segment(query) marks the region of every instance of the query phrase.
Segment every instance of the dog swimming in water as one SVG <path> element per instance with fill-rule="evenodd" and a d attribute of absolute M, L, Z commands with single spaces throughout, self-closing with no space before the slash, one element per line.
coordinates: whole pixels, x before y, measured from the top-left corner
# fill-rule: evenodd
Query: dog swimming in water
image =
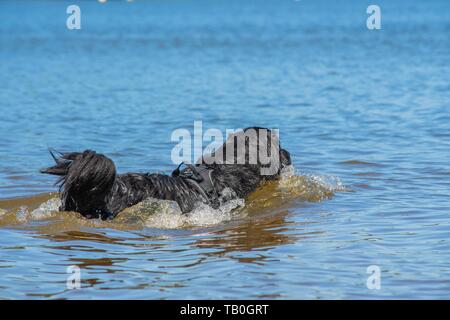
<path fill-rule="evenodd" d="M 282 169 L 291 164 L 290 153 L 280 147 L 278 136 L 267 128 L 251 127 L 229 135 L 228 139 L 208 156 L 201 157 L 194 165 L 182 164 L 169 175 L 144 173 L 131 173 L 117 174 L 113 161 L 104 155 L 92 151 L 61 153 L 50 152 L 56 163 L 54 166 L 41 170 L 42 173 L 60 176 L 58 181 L 61 201 L 60 211 L 75 211 L 88 218 L 112 219 L 123 210 L 148 198 L 176 201 L 184 214 L 192 211 L 199 202 L 207 204 L 215 208 L 234 198 L 244 198 L 254 191 L 266 181 L 279 179 Z"/>

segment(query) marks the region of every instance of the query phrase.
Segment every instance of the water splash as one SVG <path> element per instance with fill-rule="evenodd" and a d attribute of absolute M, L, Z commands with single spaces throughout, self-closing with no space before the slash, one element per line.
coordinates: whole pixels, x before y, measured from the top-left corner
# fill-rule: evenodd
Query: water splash
<path fill-rule="evenodd" d="M 222 193 L 220 200 L 222 204 L 219 208 L 215 209 L 203 203 L 198 203 L 193 211 L 183 214 L 178 204 L 174 201 L 149 198 L 123 211 L 112 221 L 92 221 L 88 223 L 81 215 L 75 214 L 71 215 L 58 213 L 61 202 L 59 198 L 53 197 L 43 202 L 34 210 L 30 209 L 31 205 L 24 204 L 17 208 L 9 211 L 0 209 L 0 219 L 2 223 L 22 225 L 32 221 L 36 221 L 60 219 L 74 221 L 81 225 L 112 227 L 123 228 L 127 226 L 131 227 L 148 228 L 171 229 L 205 227 L 219 224 L 237 218 L 242 218 L 250 214 L 257 213 L 267 210 L 272 211 L 296 200 L 299 201 L 316 202 L 332 198 L 336 192 L 351 191 L 342 183 L 338 177 L 310 174 L 297 173 L 293 166 L 287 166 L 281 173 L 281 178 L 277 181 L 271 181 L 259 188 L 246 199 L 238 198 L 233 190 L 225 189 Z"/>
<path fill-rule="evenodd" d="M 197 203 L 194 210 L 188 213 L 184 214 L 176 202 L 172 201 L 149 198 L 134 206 L 127 209 L 118 216 L 128 221 L 132 221 L 137 219 L 141 220 L 145 227 L 167 229 L 173 229 L 191 227 L 204 227 L 218 224 L 222 222 L 231 220 L 237 212 L 237 209 L 242 208 L 245 204 L 245 199 L 235 198 L 235 193 L 230 189 L 225 189 L 222 194 L 221 199 L 228 199 L 217 210 L 208 205 L 203 203 Z"/>
<path fill-rule="evenodd" d="M 316 202 L 332 198 L 336 192 L 345 192 L 352 191 L 344 185 L 338 177 L 305 173 L 297 173 L 293 166 L 288 166 L 281 174 L 281 178 L 278 183 L 278 189 L 285 197 L 298 198 L 305 201 Z"/>
<path fill-rule="evenodd" d="M 30 215 L 31 219 L 37 220 L 46 219 L 51 217 L 55 215 L 55 213 L 59 211 L 59 207 L 61 206 L 61 200 L 58 198 L 53 198 L 43 203 L 37 208 L 35 210 L 31 211 Z"/>

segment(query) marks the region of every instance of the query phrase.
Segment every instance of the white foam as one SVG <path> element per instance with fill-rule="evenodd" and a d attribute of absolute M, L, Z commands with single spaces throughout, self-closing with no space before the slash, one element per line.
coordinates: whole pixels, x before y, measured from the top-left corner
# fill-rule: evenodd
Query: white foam
<path fill-rule="evenodd" d="M 343 184 L 339 177 L 330 175 L 313 175 L 309 174 L 311 175 L 306 175 L 307 177 L 322 187 L 327 189 L 333 192 L 339 192 L 350 191 L 350 189 Z"/>
<path fill-rule="evenodd" d="M 280 173 L 280 180 L 286 179 L 288 178 L 296 175 L 296 171 L 293 165 L 290 165 L 283 168 Z"/>
<path fill-rule="evenodd" d="M 282 186 L 288 182 L 291 182 L 291 178 L 301 178 L 305 179 L 309 182 L 313 183 L 317 186 L 328 190 L 332 192 L 349 191 L 349 190 L 342 182 L 337 176 L 327 175 L 321 175 L 306 173 L 297 173 L 294 167 L 291 165 L 286 167 L 281 171 L 279 184 Z M 304 181 L 298 180 L 298 183 L 302 183 Z"/>
<path fill-rule="evenodd" d="M 197 203 L 194 210 L 188 213 L 183 213 L 178 205 L 175 201 L 161 200 L 160 199 L 148 198 L 136 206 L 131 210 L 132 214 L 144 214 L 146 217 L 144 224 L 146 227 L 172 229 L 191 227 L 201 227 L 214 225 L 232 219 L 235 210 L 244 206 L 245 202 L 243 199 L 237 198 L 227 201 L 218 208 L 215 209 L 208 205 L 203 203 Z M 226 189 L 223 196 L 228 197 L 232 196 L 232 191 Z"/>
<path fill-rule="evenodd" d="M 43 203 L 37 208 L 30 213 L 30 217 L 33 219 L 37 220 L 49 218 L 55 214 L 55 212 L 58 212 L 61 205 L 61 200 L 58 198 L 53 198 Z"/>
<path fill-rule="evenodd" d="M 26 222 L 29 220 L 29 216 L 30 214 L 29 210 L 27 206 L 22 206 L 17 210 L 16 215 L 16 217 L 17 221 L 22 222 Z"/>
<path fill-rule="evenodd" d="M 278 184 L 278 188 L 282 195 L 291 198 L 297 198 L 313 202 L 320 201 L 331 198 L 335 192 L 350 191 L 341 181 L 338 177 L 329 175 L 321 175 L 306 173 L 297 173 L 293 166 L 287 166 L 281 173 L 281 178 Z"/>

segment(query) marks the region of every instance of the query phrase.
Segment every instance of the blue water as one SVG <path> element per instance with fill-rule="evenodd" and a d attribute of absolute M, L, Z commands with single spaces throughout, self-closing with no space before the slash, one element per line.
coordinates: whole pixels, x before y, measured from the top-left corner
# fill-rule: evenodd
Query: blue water
<path fill-rule="evenodd" d="M 449 298 L 450 286 L 450 198 L 450 1 L 375 1 L 381 8 L 382 30 L 368 30 L 366 25 L 368 1 L 193 1 L 108 1 L 71 1 L 0 1 L 0 200 L 0 233 L 0 298 L 251 298 L 310 299 Z M 64 213 L 42 220 L 23 219 L 23 206 L 36 207 L 41 201 L 40 195 L 56 190 L 53 179 L 37 172 L 50 163 L 47 146 L 68 152 L 91 148 L 111 156 L 120 171 L 171 171 L 175 165 L 171 161 L 171 132 L 178 128 L 192 129 L 194 121 L 203 121 L 204 128 L 237 128 L 256 125 L 279 129 L 283 146 L 290 151 L 298 174 L 329 182 L 334 197 L 318 201 L 300 198 L 247 217 L 198 228 L 171 229 L 121 224 L 89 224 L 77 217 L 67 217 Z M 77 265 L 82 269 L 82 289 L 66 290 L 66 266 Z M 66 29 L 67 5 L 78 4 L 82 10 L 81 30 Z M 374 264 L 381 268 L 381 289 L 369 290 L 366 285 L 367 267 Z"/>

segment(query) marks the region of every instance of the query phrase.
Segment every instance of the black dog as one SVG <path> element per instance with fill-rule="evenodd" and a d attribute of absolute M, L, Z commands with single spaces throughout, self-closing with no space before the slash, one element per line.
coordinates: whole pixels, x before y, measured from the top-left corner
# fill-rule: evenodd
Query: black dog
<path fill-rule="evenodd" d="M 189 164 L 181 171 L 179 166 L 171 175 L 131 173 L 117 174 L 113 161 L 107 157 L 90 150 L 60 154 L 57 158 L 52 151 L 51 154 L 57 165 L 40 171 L 43 173 L 61 176 L 58 182 L 60 186 L 60 195 L 62 203 L 59 211 L 77 211 L 87 218 L 111 219 L 124 209 L 140 202 L 149 197 L 176 201 L 180 207 L 183 213 L 193 210 L 198 201 L 206 203 L 215 208 L 234 197 L 245 198 L 265 181 L 279 178 L 281 168 L 291 164 L 290 154 L 281 148 L 277 137 L 269 129 L 252 127 L 229 136 L 226 142 L 209 156 L 201 158 L 195 166 Z M 261 154 L 269 161 L 262 161 Z M 231 195 L 225 189 L 232 190 Z"/>

